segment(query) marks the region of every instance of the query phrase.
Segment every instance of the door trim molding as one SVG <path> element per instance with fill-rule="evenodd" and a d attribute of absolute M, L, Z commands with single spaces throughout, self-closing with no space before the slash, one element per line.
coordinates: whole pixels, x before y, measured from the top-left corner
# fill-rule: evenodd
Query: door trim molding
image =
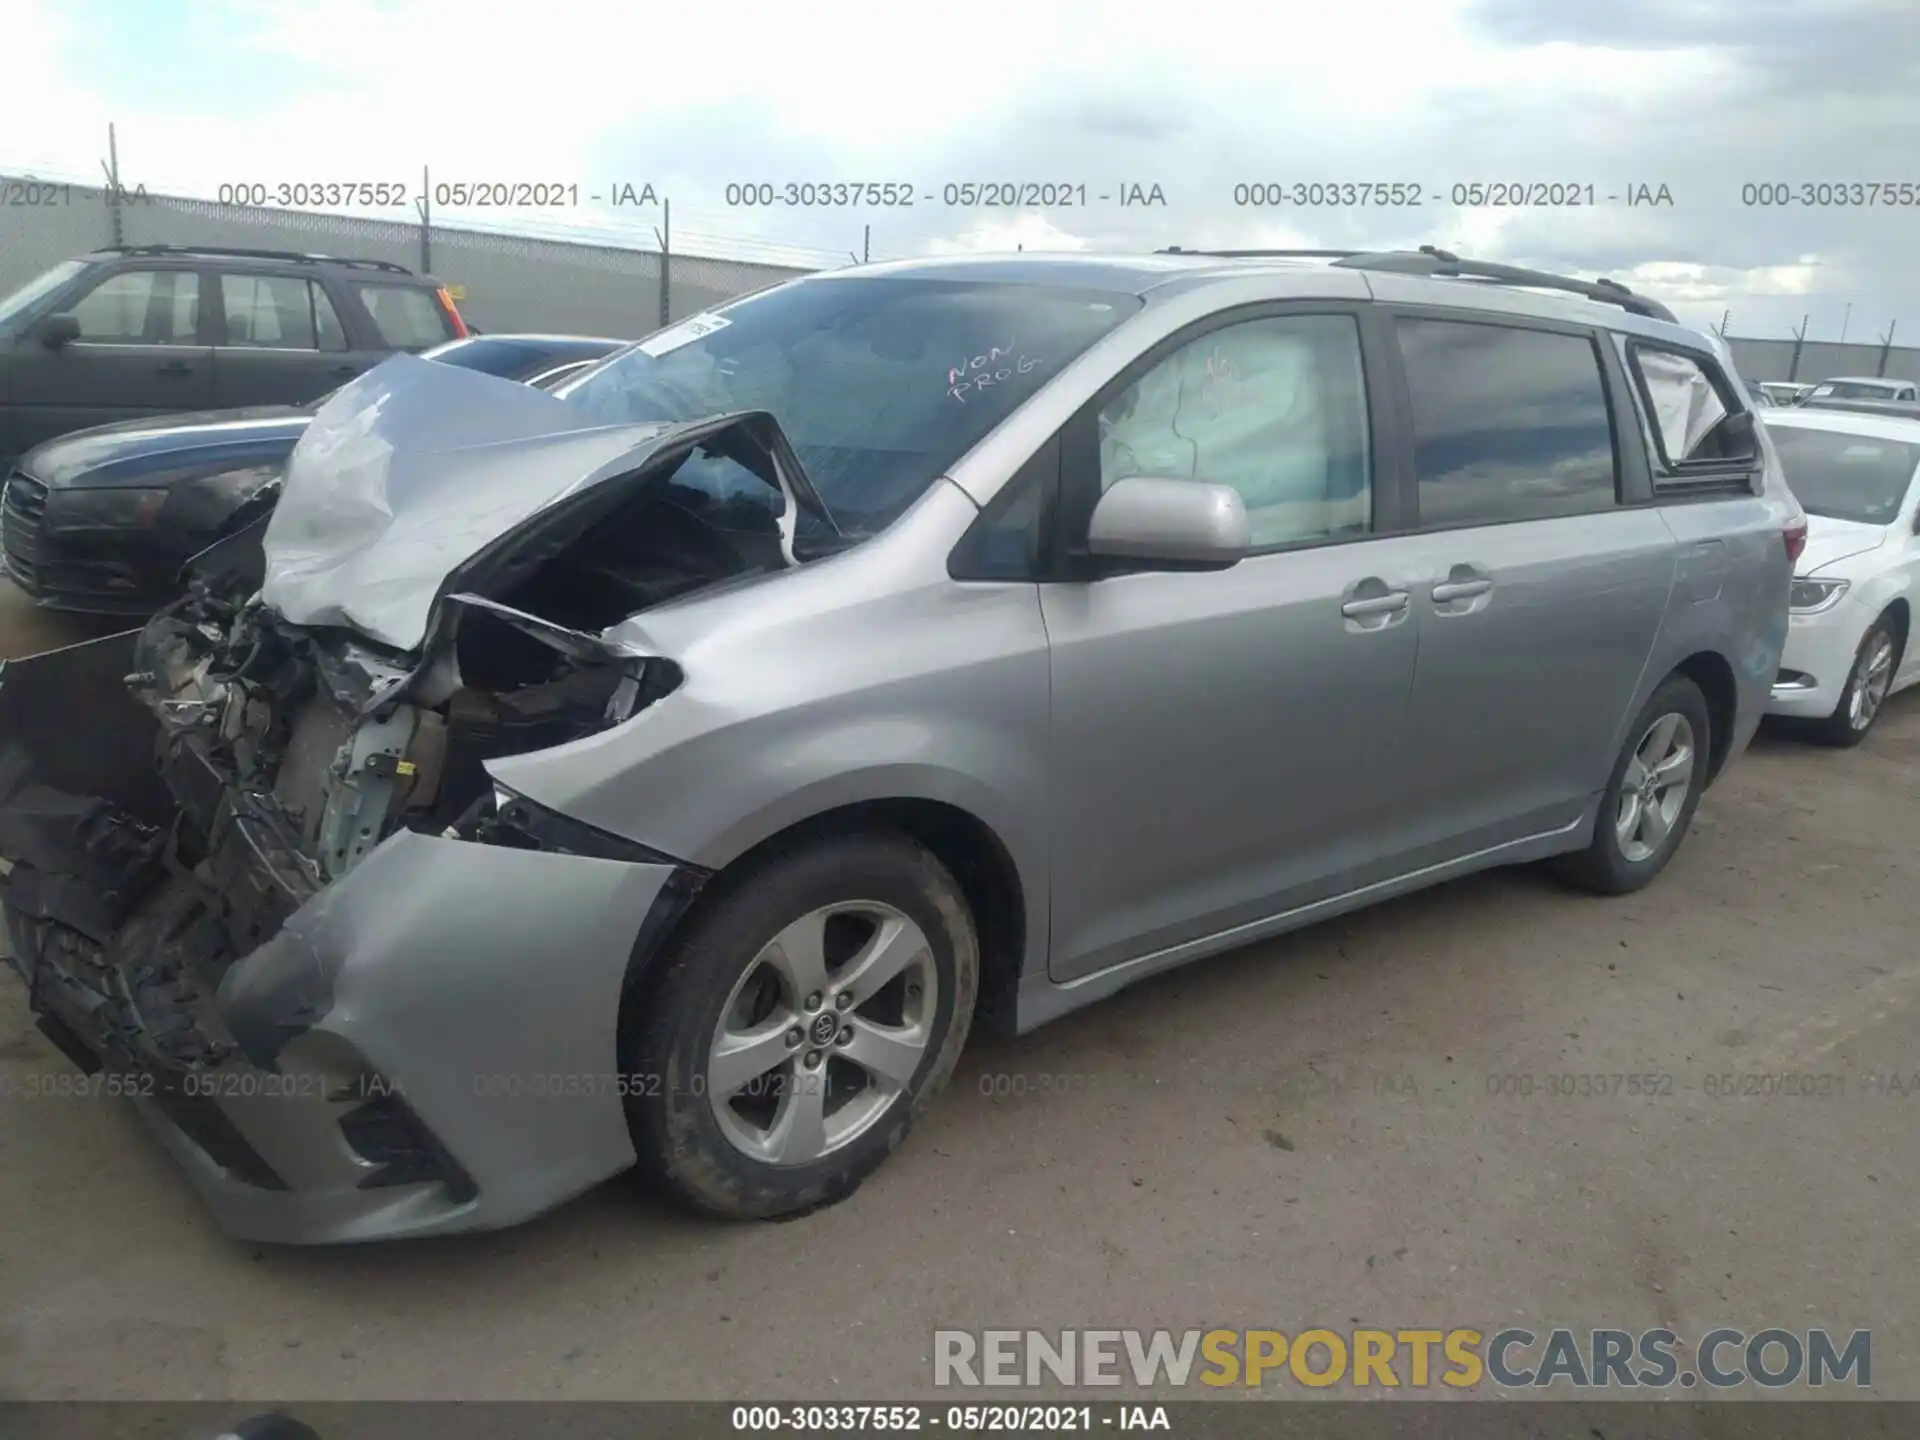
<path fill-rule="evenodd" d="M 1054 981 L 1045 973 L 1027 976 L 1019 1000 L 1016 1027 L 1019 1034 L 1109 995 L 1147 977 L 1389 899 L 1488 868 L 1546 858 L 1571 848 L 1564 842 L 1590 831 L 1596 820 L 1600 796 L 1596 795 L 1569 824 L 1443 861 L 1123 961 L 1066 981 Z"/>

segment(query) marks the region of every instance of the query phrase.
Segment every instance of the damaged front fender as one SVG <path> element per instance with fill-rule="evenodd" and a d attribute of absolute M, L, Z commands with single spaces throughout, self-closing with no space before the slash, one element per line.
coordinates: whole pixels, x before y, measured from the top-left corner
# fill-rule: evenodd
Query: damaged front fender
<path fill-rule="evenodd" d="M 192 701 L 165 727 L 127 687 L 130 666 L 150 692 L 183 665 L 200 675 L 207 660 L 179 652 L 192 621 L 169 615 L 150 624 L 142 650 L 131 633 L 10 663 L 0 670 L 0 846 L 9 950 L 41 1029 L 79 1066 L 125 1077 L 136 1104 L 231 1233 L 260 1240 L 324 1244 L 515 1224 L 633 1163 L 617 1057 L 619 1018 L 628 981 L 704 878 L 696 868 L 511 803 L 467 839 L 401 827 L 329 885 L 293 847 L 281 801 L 224 768 L 226 753 L 191 716 Z M 462 608 L 529 629 L 559 653 L 631 661 L 627 649 L 483 603 Z"/>

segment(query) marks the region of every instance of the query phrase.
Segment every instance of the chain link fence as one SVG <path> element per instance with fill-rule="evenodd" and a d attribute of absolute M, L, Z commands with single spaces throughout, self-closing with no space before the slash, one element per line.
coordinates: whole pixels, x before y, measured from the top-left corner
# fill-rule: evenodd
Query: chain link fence
<path fill-rule="evenodd" d="M 578 333 L 633 338 L 734 297 L 778 283 L 812 268 L 676 253 L 672 251 L 413 221 L 221 204 L 201 199 L 0 175 L 0 295 L 61 260 L 109 245 L 194 245 L 336 254 L 390 261 L 436 277 L 455 289 L 463 315 L 484 331 Z M 1889 344 L 1728 337 L 1741 375 L 1755 381 L 1816 380 L 1843 374 L 1920 381 L 1920 349 Z"/>
<path fill-rule="evenodd" d="M 269 249 L 385 260 L 434 276 L 455 290 L 463 316 L 480 329 L 493 332 L 557 332 L 635 338 L 731 298 L 809 272 L 805 268 L 499 232 L 439 224 L 246 206 L 0 174 L 0 294 L 4 294 L 62 260 L 110 245 L 163 245 Z"/>
<path fill-rule="evenodd" d="M 1815 382 L 1837 376 L 1874 376 L 1920 382 L 1920 348 L 1892 346 L 1889 342 L 1845 343 L 1783 339 L 1752 339 L 1727 336 L 1726 341 L 1732 351 L 1741 376 L 1747 380 Z"/>

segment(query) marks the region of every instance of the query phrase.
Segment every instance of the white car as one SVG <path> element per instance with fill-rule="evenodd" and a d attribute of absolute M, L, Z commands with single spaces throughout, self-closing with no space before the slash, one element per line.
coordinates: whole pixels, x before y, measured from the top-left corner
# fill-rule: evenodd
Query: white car
<path fill-rule="evenodd" d="M 1837 399 L 1872 400 L 1896 402 L 1912 402 L 1920 399 L 1920 386 L 1913 382 L 1877 377 L 1835 377 L 1815 384 L 1806 398 L 1812 400 L 1832 398 Z"/>
<path fill-rule="evenodd" d="M 1810 722 L 1814 736 L 1834 746 L 1855 746 L 1866 736 L 1888 695 L 1920 680 L 1920 645 L 1908 645 L 1915 591 L 1920 584 L 1920 419 L 1794 408 L 1764 411 L 1764 422 L 1790 487 L 1808 515 L 1808 539 L 1796 565 L 1790 600 L 1789 632 L 1769 712 Z"/>

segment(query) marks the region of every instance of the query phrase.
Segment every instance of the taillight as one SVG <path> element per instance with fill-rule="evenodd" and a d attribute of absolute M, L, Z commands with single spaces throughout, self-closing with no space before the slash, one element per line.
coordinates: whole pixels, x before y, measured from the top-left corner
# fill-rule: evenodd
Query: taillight
<path fill-rule="evenodd" d="M 1797 563 L 1805 548 L 1808 536 L 1808 524 L 1804 515 L 1787 523 L 1783 528 L 1782 535 L 1790 565 Z"/>
<path fill-rule="evenodd" d="M 436 295 L 446 314 L 454 328 L 454 338 L 466 338 L 469 334 L 469 330 L 458 311 L 452 296 L 445 287 L 436 290 Z"/>

